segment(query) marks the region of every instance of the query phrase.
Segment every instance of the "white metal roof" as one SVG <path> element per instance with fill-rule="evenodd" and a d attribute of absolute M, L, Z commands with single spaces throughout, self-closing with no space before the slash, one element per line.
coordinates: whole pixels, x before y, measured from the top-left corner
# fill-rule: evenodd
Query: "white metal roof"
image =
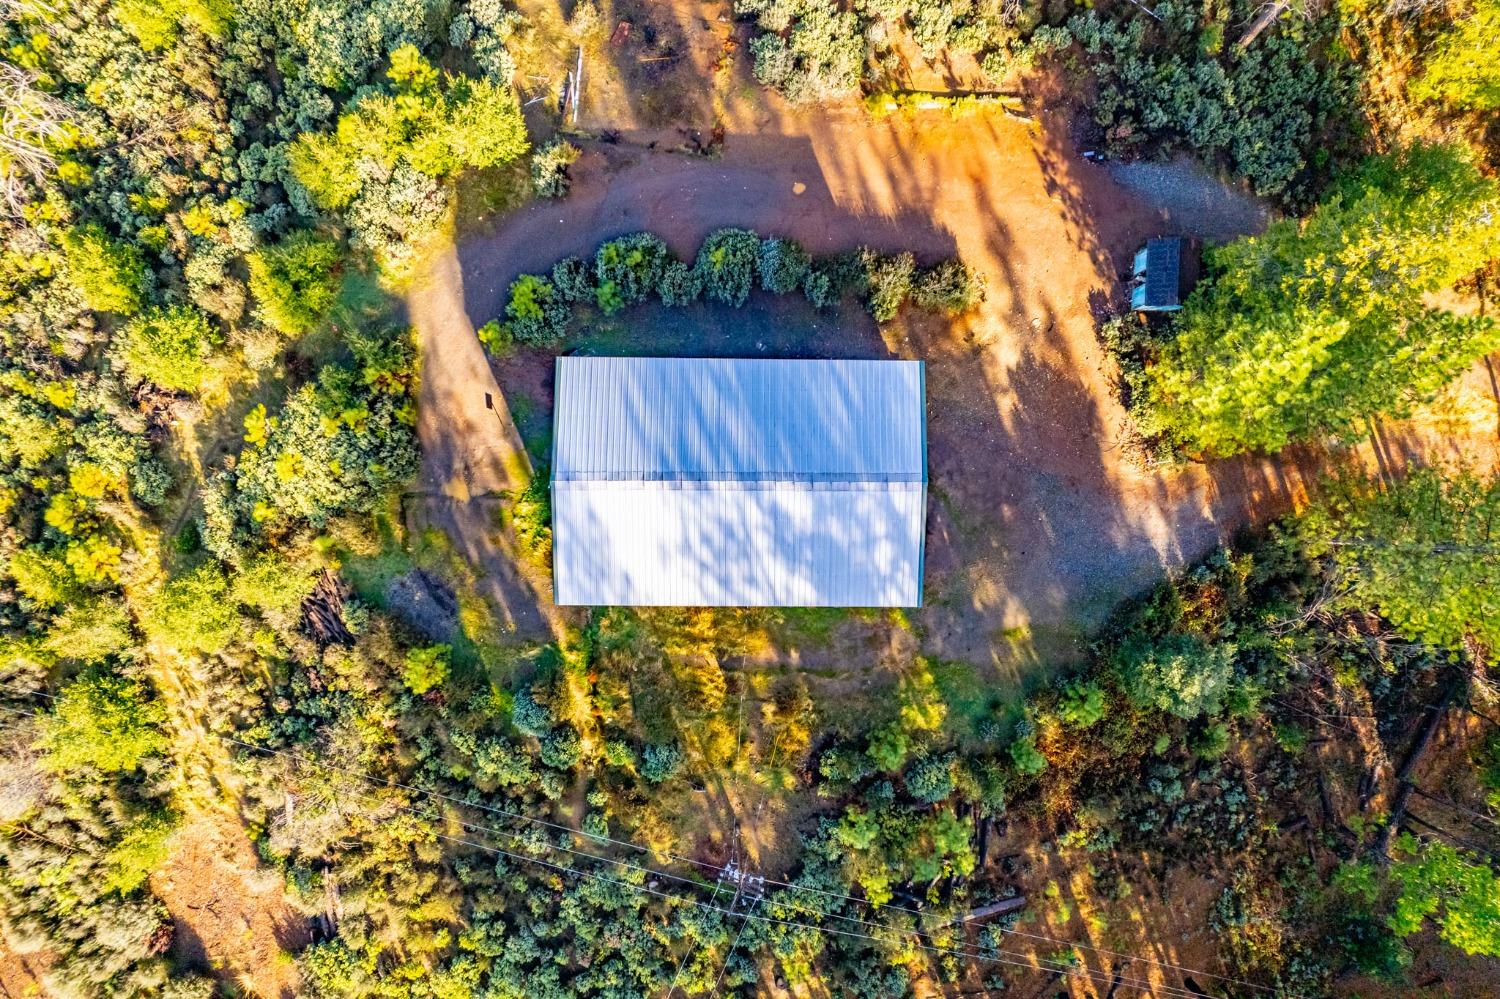
<path fill-rule="evenodd" d="M 926 502 L 924 384 L 921 362 L 685 359 L 564 357 L 556 361 L 552 496 L 555 600 L 563 605 L 797 606 L 919 606 Z"/>

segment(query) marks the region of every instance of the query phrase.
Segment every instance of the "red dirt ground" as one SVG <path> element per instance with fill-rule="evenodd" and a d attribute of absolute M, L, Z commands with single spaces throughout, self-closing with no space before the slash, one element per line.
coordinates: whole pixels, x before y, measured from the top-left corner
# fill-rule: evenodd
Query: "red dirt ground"
<path fill-rule="evenodd" d="M 310 942 L 306 919 L 287 905 L 278 876 L 261 867 L 241 826 L 230 817 L 201 815 L 174 836 L 172 857 L 150 879 L 151 890 L 166 906 L 175 923 L 174 954 L 185 966 L 198 968 L 236 986 L 243 995 L 266 999 L 294 999 L 300 982 L 295 964 L 284 952 L 295 952 Z"/>
<path fill-rule="evenodd" d="M 414 318 L 427 344 L 420 430 L 424 447 L 423 491 L 447 495 L 444 516 L 474 505 L 458 498 L 507 488 L 501 425 L 483 399 L 513 389 L 487 369 L 469 329 L 501 313 L 508 284 L 519 273 L 544 270 L 564 255 L 590 253 L 603 239 L 645 228 L 663 235 L 678 254 L 689 254 L 708 231 L 729 224 L 793 236 L 818 253 L 864 245 L 913 250 L 925 261 L 958 253 L 985 276 L 990 293 L 981 310 L 955 323 L 904 313 L 883 334 L 890 354 L 928 361 L 931 506 L 924 650 L 974 663 L 1005 686 L 1022 681 L 1042 661 L 1071 657 L 1084 636 L 1117 602 L 1253 524 L 1283 513 L 1329 463 L 1297 452 L 1169 471 L 1143 470 L 1122 447 L 1126 418 L 1109 386 L 1108 360 L 1095 339 L 1096 318 L 1116 296 L 1123 263 L 1144 238 L 1165 230 L 1161 207 L 1116 184 L 1109 170 L 1081 159 L 1068 141 L 1068 122 L 1044 112 L 1034 125 L 993 114 L 955 121 L 940 112 L 876 122 L 859 110 L 777 111 L 763 99 L 743 102 L 718 159 L 645 149 L 658 133 L 624 134 L 616 145 L 595 145 L 575 169 L 574 191 L 562 201 L 533 204 L 467 241 L 412 301 Z M 553 618 L 544 578 L 506 592 L 510 618 L 522 634 Z M 1383 429 L 1381 459 L 1398 466 L 1427 446 L 1403 429 Z M 1175 231 L 1223 231 L 1209 204 L 1199 219 L 1178 211 L 1170 222 Z M 496 580 L 517 576 L 511 558 L 496 550 L 480 560 Z M 870 347 L 852 333 L 846 348 L 831 344 L 826 353 L 858 356 Z M 1462 453 L 1471 442 L 1449 438 L 1443 450 Z M 459 530 L 460 543 L 471 543 L 475 530 Z"/>

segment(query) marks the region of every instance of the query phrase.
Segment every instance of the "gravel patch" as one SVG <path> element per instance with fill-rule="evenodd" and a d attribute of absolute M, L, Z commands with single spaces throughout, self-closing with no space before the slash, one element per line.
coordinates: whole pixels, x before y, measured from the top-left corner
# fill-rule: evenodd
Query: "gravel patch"
<path fill-rule="evenodd" d="M 1192 158 L 1181 156 L 1166 162 L 1109 163 L 1107 168 L 1114 182 L 1138 196 L 1159 214 L 1166 227 L 1174 234 L 1191 236 L 1222 243 L 1243 235 L 1260 233 L 1277 216 L 1265 201 L 1225 183 Z"/>

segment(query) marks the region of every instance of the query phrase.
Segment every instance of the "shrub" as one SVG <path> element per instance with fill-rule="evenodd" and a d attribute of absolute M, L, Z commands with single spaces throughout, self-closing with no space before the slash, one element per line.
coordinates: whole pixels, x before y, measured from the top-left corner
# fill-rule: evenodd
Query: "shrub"
<path fill-rule="evenodd" d="M 597 250 L 595 260 L 595 275 L 601 287 L 613 285 L 621 303 L 627 305 L 638 303 L 658 287 L 664 266 L 672 258 L 665 244 L 659 237 L 649 233 L 636 233 L 603 243 Z"/>
<path fill-rule="evenodd" d="M 555 264 L 550 274 L 553 286 L 566 302 L 573 303 L 593 300 L 595 293 L 595 278 L 593 270 L 588 263 L 576 257 L 567 257 Z"/>
<path fill-rule="evenodd" d="M 838 305 L 842 297 L 842 290 L 836 287 L 829 272 L 814 265 L 805 274 L 803 284 L 803 292 L 808 301 L 817 308 L 832 308 Z"/>
<path fill-rule="evenodd" d="M 1230 739 L 1230 731 L 1225 723 L 1216 721 L 1209 724 L 1191 741 L 1192 750 L 1205 760 L 1217 760 L 1228 750 Z"/>
<path fill-rule="evenodd" d="M 1349 106 L 1356 93 L 1353 60 L 1339 54 L 1337 18 L 1325 17 L 1271 31 L 1231 59 L 1216 58 L 1212 52 L 1216 24 L 1203 25 L 1195 5 L 1182 5 L 1150 28 L 1135 11 L 1115 13 L 1089 10 L 1071 17 L 1067 25 L 1096 81 L 1095 120 L 1105 131 L 1107 146 L 1118 155 L 1186 147 L 1207 160 L 1222 159 L 1260 195 L 1299 198 L 1307 190 L 1308 158 L 1321 139 L 1324 150 L 1340 136 L 1334 127 L 1357 118 Z"/>
<path fill-rule="evenodd" d="M 796 290 L 801 284 L 809 270 L 811 262 L 808 253 L 796 242 L 787 238 L 771 237 L 761 242 L 759 265 L 762 289 L 777 294 L 783 294 Z"/>
<path fill-rule="evenodd" d="M 483 324 L 476 332 L 477 337 L 486 350 L 494 355 L 501 356 L 507 353 L 514 342 L 514 338 L 509 326 L 502 324 L 497 320 L 493 319 Z"/>
<path fill-rule="evenodd" d="M 1041 753 L 1035 744 L 1035 734 L 1029 734 L 1018 739 L 1011 744 L 1009 752 L 1012 762 L 1018 772 L 1024 775 L 1035 775 L 1044 771 L 1048 764 L 1046 757 Z"/>
<path fill-rule="evenodd" d="M 141 309 L 148 273 L 144 259 L 139 249 L 130 243 L 110 238 L 103 228 L 95 222 L 70 229 L 62 238 L 62 249 L 68 276 L 78 288 L 89 308 L 96 311 L 132 314 Z"/>
<path fill-rule="evenodd" d="M 567 168 L 581 156 L 581 149 L 564 139 L 557 138 L 534 152 L 531 158 L 531 173 L 533 188 L 540 197 L 559 198 L 567 194 L 571 181 Z"/>
<path fill-rule="evenodd" d="M 679 773 L 685 761 L 683 751 L 676 744 L 648 745 L 643 749 L 641 772 L 642 776 L 651 783 L 663 783 Z"/>
<path fill-rule="evenodd" d="M 595 291 L 595 305 L 607 316 L 616 314 L 624 308 L 626 303 L 618 285 L 611 281 L 606 281 L 601 283 Z"/>
<path fill-rule="evenodd" d="M 402 669 L 402 681 L 413 694 L 421 695 L 444 683 L 450 674 L 451 646 L 443 643 L 430 646 L 407 650 Z"/>
<path fill-rule="evenodd" d="M 554 727 L 553 720 L 546 707 L 537 700 L 532 687 L 528 687 L 517 692 L 512 699 L 511 720 L 515 728 L 522 733 L 542 740 L 551 733 Z"/>
<path fill-rule="evenodd" d="M 891 256 L 883 255 L 867 249 L 860 252 L 864 267 L 866 303 L 871 315 L 880 323 L 894 318 L 911 293 L 915 268 L 915 258 L 908 252 Z"/>
<path fill-rule="evenodd" d="M 148 381 L 167 389 L 189 391 L 197 390 L 208 368 L 207 359 L 222 339 L 200 311 L 190 306 L 178 305 L 164 308 L 155 308 L 134 318 L 123 328 L 115 344 L 115 353 L 126 373 L 136 380 Z"/>
<path fill-rule="evenodd" d="M 694 268 L 680 261 L 672 260 L 667 263 L 663 269 L 658 286 L 658 293 L 663 304 L 673 307 L 685 306 L 695 301 L 701 296 L 703 288 L 701 274 Z"/>
<path fill-rule="evenodd" d="M 1138 635 L 1128 639 L 1116 653 L 1114 661 L 1123 689 L 1137 706 L 1153 708 L 1187 719 L 1218 713 L 1235 677 L 1236 646 L 1227 642 L 1210 644 L 1196 635 L 1173 634 L 1157 640 Z"/>
<path fill-rule="evenodd" d="M 744 304 L 753 285 L 760 242 L 755 233 L 742 229 L 729 228 L 719 230 L 709 235 L 699 250 L 695 265 L 703 284 L 704 292 L 709 299 L 738 307 Z"/>
<path fill-rule="evenodd" d="M 336 242 L 310 230 L 300 230 L 273 246 L 263 248 L 249 255 L 250 287 L 258 302 L 257 314 L 264 322 L 287 336 L 300 336 L 312 330 L 327 314 L 336 299 L 339 288 L 339 270 L 342 254 Z"/>
<path fill-rule="evenodd" d="M 930 804 L 945 800 L 953 793 L 956 785 L 954 771 L 956 758 L 952 753 L 939 757 L 924 757 L 911 765 L 904 776 L 908 792 L 919 801 Z"/>
<path fill-rule="evenodd" d="M 962 314 L 983 299 L 983 284 L 959 259 L 949 259 L 920 272 L 915 281 L 912 293 L 913 300 L 918 307 L 931 311 L 952 315 Z"/>
<path fill-rule="evenodd" d="M 512 525 L 521 548 L 535 560 L 545 563 L 550 557 L 552 549 L 550 493 L 547 474 L 535 474 L 530 477 L 525 488 L 516 494 L 511 510 Z"/>
<path fill-rule="evenodd" d="M 867 56 L 866 30 L 870 22 L 860 11 L 843 9 L 828 0 L 793 0 L 789 3 L 772 3 L 765 0 L 738 0 L 737 11 L 759 14 L 759 24 L 766 32 L 750 40 L 754 76 L 761 82 L 777 89 L 792 102 L 811 102 L 847 95 L 858 87 Z"/>
<path fill-rule="evenodd" d="M 1058 715 L 1065 725 L 1078 729 L 1088 729 L 1102 719 L 1105 713 L 1107 700 L 1103 689 L 1097 681 L 1076 681 L 1064 686 L 1058 705 Z"/>
<path fill-rule="evenodd" d="M 547 279 L 536 275 L 523 275 L 510 285 L 510 299 L 506 310 L 512 334 L 516 340 L 529 345 L 542 345 L 554 343 L 565 335 L 571 315 L 567 304 Z"/>

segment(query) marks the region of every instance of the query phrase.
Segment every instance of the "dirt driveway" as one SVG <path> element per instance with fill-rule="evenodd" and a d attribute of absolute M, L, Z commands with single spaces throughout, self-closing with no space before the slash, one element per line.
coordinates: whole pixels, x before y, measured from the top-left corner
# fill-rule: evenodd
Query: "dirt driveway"
<path fill-rule="evenodd" d="M 994 681 L 1023 681 L 1039 662 L 1069 657 L 1112 607 L 1174 567 L 1196 559 L 1245 525 L 1280 514 L 1304 492 L 1314 462 L 1296 456 L 1158 472 L 1139 469 L 1120 446 L 1125 416 L 1112 396 L 1094 322 L 1114 294 L 1124 262 L 1145 237 L 1167 231 L 1223 236 L 1227 217 L 1257 219 L 1241 202 L 1153 205 L 1151 184 L 1123 187 L 1105 167 L 1083 160 L 1065 139 L 1066 123 L 1044 115 L 1031 125 L 1001 116 L 872 120 L 859 109 L 793 115 L 760 104 L 731 120 L 721 157 L 708 159 L 648 148 L 661 134 L 621 132 L 615 144 L 595 144 L 575 170 L 574 191 L 562 201 L 537 203 L 467 240 L 412 303 L 427 359 L 421 410 L 424 491 L 444 495 L 451 524 L 455 480 L 469 496 L 507 487 L 499 419 L 484 403 L 503 389 L 468 330 L 501 313 L 507 284 L 522 272 L 543 271 L 564 255 L 589 253 L 604 239 L 644 228 L 661 234 L 678 254 L 690 254 L 707 231 L 729 224 L 793 236 L 818 253 L 858 246 L 912 250 L 927 260 L 957 253 L 985 276 L 990 292 L 981 310 L 955 323 L 905 314 L 882 331 L 891 355 L 928 360 L 931 496 L 926 607 L 919 619 L 927 653 L 981 665 Z M 544 580 L 503 594 L 519 631 L 550 616 Z M 852 329 L 846 346 L 822 336 L 805 355 L 869 356 L 870 344 Z M 515 575 L 497 553 L 492 576 Z"/>

